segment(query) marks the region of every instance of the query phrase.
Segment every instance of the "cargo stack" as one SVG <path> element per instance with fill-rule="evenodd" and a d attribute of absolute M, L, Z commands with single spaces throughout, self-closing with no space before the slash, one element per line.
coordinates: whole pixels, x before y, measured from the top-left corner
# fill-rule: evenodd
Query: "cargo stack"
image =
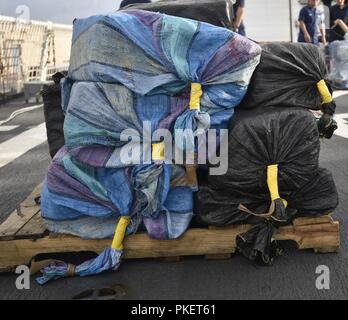
<path fill-rule="evenodd" d="M 42 284 L 50 280 L 71 275 L 85 276 L 119 268 L 123 252 L 123 236 L 143 230 L 152 238 L 160 240 L 174 240 L 182 236 L 192 224 L 219 227 L 234 225 L 251 224 L 252 228 L 237 237 L 237 247 L 247 258 L 270 265 L 279 251 L 273 236 L 279 227 L 289 224 L 294 217 L 325 215 L 332 212 L 338 205 L 337 191 L 331 173 L 319 167 L 320 138 L 330 138 L 336 127 L 334 120 L 335 104 L 326 81 L 327 74 L 324 60 L 317 48 L 311 45 L 274 43 L 261 46 L 227 29 L 232 17 L 219 17 L 218 21 L 213 21 L 211 10 L 230 9 L 230 1 L 219 1 L 208 10 L 199 10 L 198 1 L 172 1 L 161 1 L 155 4 L 134 6 L 110 15 L 101 15 L 75 21 L 69 74 L 62 82 L 62 105 L 65 115 L 64 129 L 65 145 L 56 155 L 49 168 L 41 199 L 41 212 L 48 229 L 53 233 L 71 234 L 86 239 L 114 239 L 111 245 L 97 258 L 75 267 L 63 262 L 47 266 L 38 281 Z M 200 137 L 208 137 L 208 129 L 214 129 L 218 143 L 212 153 L 222 156 L 223 150 L 224 130 L 228 129 L 228 155 L 226 171 L 217 175 L 209 175 L 217 163 L 209 163 L 209 150 L 198 158 Z M 183 139 L 176 131 L 198 131 L 198 139 Z M 177 161 L 177 152 L 194 153 L 194 161 Z M 318 121 L 310 110 L 319 110 L 324 114 Z M 175 138 L 169 144 L 163 133 L 168 132 Z M 186 3 L 192 5 L 190 11 L 180 8 Z M 177 17 L 158 13 L 174 13 Z M 198 179 L 194 174 L 198 167 Z"/>

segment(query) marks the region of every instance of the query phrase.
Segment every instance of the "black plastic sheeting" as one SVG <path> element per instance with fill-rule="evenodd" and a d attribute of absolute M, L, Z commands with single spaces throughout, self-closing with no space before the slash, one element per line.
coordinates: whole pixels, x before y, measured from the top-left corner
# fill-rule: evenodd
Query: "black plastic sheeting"
<path fill-rule="evenodd" d="M 48 142 L 50 155 L 51 155 L 52 159 L 58 151 L 65 143 L 63 128 L 64 124 L 64 114 L 61 105 L 61 90 L 60 81 L 66 73 L 58 73 L 53 76 L 54 84 L 50 85 L 44 85 L 41 94 L 43 98 L 44 106 L 44 115 L 46 123 L 47 135 Z"/>
<path fill-rule="evenodd" d="M 334 102 L 328 105 L 321 106 L 321 97 L 317 88 L 317 83 L 321 80 L 325 80 L 327 76 L 327 72 L 325 58 L 322 52 L 318 46 L 310 44 L 296 43 L 269 43 L 261 45 L 263 50 L 260 63 L 254 73 L 246 96 L 241 105 L 246 108 L 252 108 L 268 106 L 301 107 L 316 110 L 322 109 L 325 113 L 333 114 L 335 110 L 335 106 Z"/>
<path fill-rule="evenodd" d="M 122 0 L 120 6 L 120 8 L 123 8 L 127 6 L 132 4 L 143 3 L 151 3 L 151 0 Z"/>
<path fill-rule="evenodd" d="M 254 225 L 251 230 L 237 238 L 237 245 L 241 252 L 251 260 L 256 260 L 270 265 L 277 251 L 271 239 L 275 229 L 280 225 L 289 223 L 296 216 L 313 216 L 331 213 L 338 206 L 338 195 L 332 175 L 328 170 L 319 168 L 320 139 L 316 120 L 310 111 L 299 107 L 290 108 L 282 107 L 268 107 L 251 110 L 238 109 L 229 129 L 229 147 L 228 172 L 222 176 L 209 176 L 203 171 L 199 171 L 199 181 L 200 189 L 196 196 L 195 207 L 198 222 L 208 225 L 221 226 L 245 223 L 250 223 Z M 280 223 L 270 219 L 259 218 L 238 209 L 241 203 L 257 215 L 267 213 L 271 204 L 270 194 L 267 184 L 267 167 L 274 164 L 279 164 L 278 180 L 280 196 L 289 202 L 284 214 L 287 221 Z"/>
<path fill-rule="evenodd" d="M 233 19 L 234 15 L 233 10 L 233 4 L 231 0 L 164 0 L 147 4 L 133 4 L 121 9 L 123 10 L 132 9 L 138 9 L 166 14 L 179 17 L 186 18 L 208 23 L 217 26 L 227 28 L 231 30 L 233 29 Z"/>

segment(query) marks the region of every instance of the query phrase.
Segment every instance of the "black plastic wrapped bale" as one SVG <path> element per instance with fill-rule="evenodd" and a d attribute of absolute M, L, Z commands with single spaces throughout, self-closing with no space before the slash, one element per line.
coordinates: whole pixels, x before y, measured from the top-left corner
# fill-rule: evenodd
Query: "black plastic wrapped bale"
<path fill-rule="evenodd" d="M 134 9 L 138 9 L 166 14 L 179 17 L 192 19 L 195 20 L 212 24 L 216 26 L 227 28 L 232 30 L 233 26 L 233 4 L 231 0 L 164 0 L 147 4 L 133 4 L 121 9 L 123 10 Z"/>
<path fill-rule="evenodd" d="M 42 95 L 44 104 L 44 113 L 46 124 L 48 142 L 50 155 L 53 158 L 59 149 L 65 144 L 63 128 L 64 122 L 64 114 L 62 110 L 61 103 L 61 91 L 60 80 L 64 77 L 64 73 L 59 72 L 52 77 L 55 83 L 51 85 L 44 85 L 41 95 Z"/>
<path fill-rule="evenodd" d="M 316 110 L 320 109 L 329 114 L 334 114 L 336 106 L 334 102 L 323 103 L 323 97 L 318 88 L 319 81 L 327 79 L 327 70 L 324 55 L 318 46 L 310 44 L 296 43 L 269 43 L 262 45 L 262 50 L 261 60 L 253 75 L 247 94 L 241 105 L 246 108 L 253 108 L 267 106 L 301 107 Z M 327 82 L 328 90 L 331 90 Z"/>
<path fill-rule="evenodd" d="M 239 107 L 229 129 L 229 147 L 228 172 L 222 176 L 209 176 L 200 171 L 199 178 L 200 189 L 196 197 L 195 209 L 198 221 L 207 225 L 220 226 L 249 223 L 256 226 L 237 238 L 237 247 L 250 259 L 260 261 L 267 264 L 271 263 L 276 252 L 272 239 L 272 235 L 276 227 L 289 223 L 296 216 L 310 216 L 325 215 L 332 212 L 338 206 L 338 195 L 332 175 L 328 170 L 319 168 L 320 141 L 316 120 L 310 111 L 302 108 L 267 107 L 248 110 Z"/>

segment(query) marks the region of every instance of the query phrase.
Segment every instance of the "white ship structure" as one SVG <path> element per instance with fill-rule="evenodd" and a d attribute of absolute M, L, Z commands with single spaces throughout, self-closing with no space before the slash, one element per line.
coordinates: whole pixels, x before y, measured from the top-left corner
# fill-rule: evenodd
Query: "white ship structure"
<path fill-rule="evenodd" d="M 69 62 L 72 32 L 72 26 L 68 25 L 56 24 L 50 22 L 30 21 L 23 20 L 5 16 L 0 16 L 0 97 L 5 98 L 13 96 L 23 92 L 25 85 L 31 82 L 43 82 L 48 81 L 53 74 L 59 71 L 67 70 Z"/>

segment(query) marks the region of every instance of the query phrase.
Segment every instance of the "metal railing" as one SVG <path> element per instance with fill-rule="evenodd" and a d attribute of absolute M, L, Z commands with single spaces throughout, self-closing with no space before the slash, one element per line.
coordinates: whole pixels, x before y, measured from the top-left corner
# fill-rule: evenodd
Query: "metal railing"
<path fill-rule="evenodd" d="M 55 72 L 66 70 L 69 59 L 72 30 L 71 26 L 34 21 L 24 21 L 10 17 L 0 16 L 0 98 L 7 97 L 22 92 L 23 88 L 25 82 L 49 80 Z M 60 46 L 56 47 L 57 39 Z"/>

